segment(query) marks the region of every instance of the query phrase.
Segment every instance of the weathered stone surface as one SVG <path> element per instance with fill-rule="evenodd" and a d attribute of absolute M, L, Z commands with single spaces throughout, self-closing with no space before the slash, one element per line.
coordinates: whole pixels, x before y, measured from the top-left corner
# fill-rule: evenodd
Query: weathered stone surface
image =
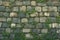
<path fill-rule="evenodd" d="M 18 18 L 13 18 L 12 21 L 14 23 L 20 23 L 20 19 Z"/>
<path fill-rule="evenodd" d="M 20 11 L 21 11 L 25 12 L 26 10 L 26 6 L 22 6 L 20 7 Z"/>
<path fill-rule="evenodd" d="M 28 19 L 26 18 L 22 18 L 21 21 L 23 23 L 28 22 Z"/>
<path fill-rule="evenodd" d="M 0 21 L 4 21 L 2 22 L 6 21 L 6 18 L 2 18 L 4 17 L 0 18 Z"/>
<path fill-rule="evenodd" d="M 17 25 L 15 23 L 11 23 L 11 28 L 15 27 Z"/>
<path fill-rule="evenodd" d="M 17 13 L 15 12 L 11 12 L 10 15 L 10 17 L 17 17 Z"/>
<path fill-rule="evenodd" d="M 5 11 L 5 7 L 4 6 L 0 6 L 0 11 Z"/>
<path fill-rule="evenodd" d="M 35 9 L 37 12 L 41 12 L 41 7 L 40 6 L 36 6 Z"/>
<path fill-rule="evenodd" d="M 30 32 L 31 29 L 24 29 L 21 31 L 26 32 Z"/>
<path fill-rule="evenodd" d="M 33 6 L 36 6 L 36 1 L 31 1 L 31 5 Z"/>

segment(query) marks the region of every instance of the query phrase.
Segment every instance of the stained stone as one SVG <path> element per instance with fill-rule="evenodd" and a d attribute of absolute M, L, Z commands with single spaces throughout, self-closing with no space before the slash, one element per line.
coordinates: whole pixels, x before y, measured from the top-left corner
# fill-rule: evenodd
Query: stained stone
<path fill-rule="evenodd" d="M 10 17 L 17 17 L 17 13 L 15 12 L 11 12 L 10 15 Z"/>
<path fill-rule="evenodd" d="M 4 33 L 2 32 L 5 31 L 5 28 L 0 28 L 0 33 Z"/>
<path fill-rule="evenodd" d="M 5 12 L 4 11 L 3 16 L 8 17 L 9 17 L 9 13 Z"/>
<path fill-rule="evenodd" d="M 3 15 L 3 12 L 0 12 L 0 17 L 4 16 Z"/>
<path fill-rule="evenodd" d="M 33 6 L 36 6 L 36 1 L 31 1 L 31 5 Z"/>
<path fill-rule="evenodd" d="M 57 28 L 58 27 L 58 23 L 52 23 L 52 27 L 54 28 L 55 26 Z"/>
<path fill-rule="evenodd" d="M 26 16 L 24 12 L 21 12 L 18 14 L 20 18 L 22 18 L 26 17 Z"/>
<path fill-rule="evenodd" d="M 51 2 L 47 2 L 47 6 L 53 6 L 53 3 Z"/>
<path fill-rule="evenodd" d="M 22 2 L 21 1 L 17 1 L 14 3 L 18 6 L 22 5 Z"/>
<path fill-rule="evenodd" d="M 36 28 L 43 28 L 43 24 L 42 23 L 38 23 L 37 25 L 36 23 Z"/>
<path fill-rule="evenodd" d="M 43 7 L 42 8 L 43 11 L 48 11 L 48 6 L 45 6 Z"/>
<path fill-rule="evenodd" d="M 3 4 L 5 6 L 10 6 L 10 2 L 6 1 L 4 1 Z"/>
<path fill-rule="evenodd" d="M 12 18 L 7 18 L 7 22 L 11 22 L 12 20 Z"/>
<path fill-rule="evenodd" d="M 40 22 L 46 22 L 46 17 L 40 17 Z"/>
<path fill-rule="evenodd" d="M 60 5 L 57 10 L 60 11 Z"/>
<path fill-rule="evenodd" d="M 57 25 L 59 25 L 58 28 L 60 28 L 60 24 Z"/>
<path fill-rule="evenodd" d="M 44 3 L 37 3 L 38 6 L 46 6 L 46 4 Z"/>
<path fill-rule="evenodd" d="M 10 26 L 8 23 L 2 23 L 2 27 L 7 28 Z"/>
<path fill-rule="evenodd" d="M 13 7 L 12 11 L 14 11 L 18 12 L 19 8 L 18 10 L 18 7 Z"/>
<path fill-rule="evenodd" d="M 58 16 L 58 12 L 50 12 L 50 16 L 54 17 L 52 16 Z"/>
<path fill-rule="evenodd" d="M 33 18 L 29 18 L 29 22 L 33 22 L 35 20 Z"/>
<path fill-rule="evenodd" d="M 27 11 L 31 11 L 32 9 L 32 7 L 31 6 L 27 6 Z"/>
<path fill-rule="evenodd" d="M 14 2 L 16 0 L 10 0 L 10 2 Z"/>
<path fill-rule="evenodd" d="M 2 24 L 0 21 L 0 26 L 1 28 Z"/>
<path fill-rule="evenodd" d="M 40 29 L 32 29 L 33 34 L 34 33 L 38 33 L 36 34 L 40 33 Z"/>
<path fill-rule="evenodd" d="M 26 34 L 26 37 L 29 38 L 30 38 L 30 34 Z"/>
<path fill-rule="evenodd" d="M 26 10 L 26 6 L 22 6 L 20 7 L 20 11 L 21 11 L 25 12 Z"/>
<path fill-rule="evenodd" d="M 6 18 L 0 18 L 0 21 L 4 21 L 2 22 L 6 21 Z"/>
<path fill-rule="evenodd" d="M 0 0 L 0 40 L 39 40 L 40 38 L 41 37 L 45 35 L 47 39 L 43 38 L 46 40 L 49 40 L 48 36 L 49 37 L 51 37 L 51 39 L 53 35 L 54 36 L 53 39 L 54 37 L 58 38 L 54 40 L 60 40 L 60 2 L 58 2 L 55 0 L 50 0 L 47 2 L 40 3 L 35 0 Z M 44 34 L 49 34 L 47 36 Z M 55 34 L 56 32 L 56 36 Z"/>
<path fill-rule="evenodd" d="M 29 15 L 32 17 L 37 17 L 39 15 L 37 14 L 39 13 L 35 12 Z"/>
<path fill-rule="evenodd" d="M 43 12 L 38 13 L 39 16 L 43 16 L 44 15 Z"/>
<path fill-rule="evenodd" d="M 24 29 L 21 31 L 26 32 L 30 32 L 31 29 Z"/>
<path fill-rule="evenodd" d="M 39 18 L 37 16 L 36 18 L 35 16 L 34 21 L 39 22 Z"/>
<path fill-rule="evenodd" d="M 21 21 L 23 23 L 28 22 L 28 19 L 26 18 L 22 18 Z"/>
<path fill-rule="evenodd" d="M 34 28 L 36 26 L 26 23 L 24 26 L 24 28 Z"/>
<path fill-rule="evenodd" d="M 56 18 L 54 17 L 49 17 L 48 20 L 49 18 L 50 22 L 56 22 Z"/>
<path fill-rule="evenodd" d="M 35 9 L 37 12 L 41 12 L 41 7 L 40 6 L 36 6 Z"/>
<path fill-rule="evenodd" d="M 23 5 L 30 5 L 30 1 L 23 1 Z"/>
<path fill-rule="evenodd" d="M 4 2 L 0 1 L 0 5 L 2 5 L 2 3 Z"/>
<path fill-rule="evenodd" d="M 49 27 L 53 28 L 57 28 L 58 27 L 58 23 L 54 23 L 50 24 L 51 26 Z"/>
<path fill-rule="evenodd" d="M 14 31 L 14 33 L 18 33 L 21 32 L 20 28 L 16 28 Z"/>
<path fill-rule="evenodd" d="M 11 8 L 7 7 L 6 6 L 6 10 L 5 8 L 6 12 L 10 12 L 11 10 Z"/>
<path fill-rule="evenodd" d="M 13 18 L 12 21 L 14 23 L 20 23 L 20 19 L 18 18 Z"/>
<path fill-rule="evenodd" d="M 3 38 L 3 36 L 4 35 L 0 34 L 0 39 L 2 40 Z"/>
<path fill-rule="evenodd" d="M 25 34 L 26 38 L 32 38 L 34 37 L 30 34 Z"/>
<path fill-rule="evenodd" d="M 18 28 L 22 27 L 21 24 L 17 24 L 16 27 L 20 27 Z"/>
<path fill-rule="evenodd" d="M 6 28 L 6 32 L 9 33 L 11 32 L 11 29 L 10 28 Z"/>
<path fill-rule="evenodd" d="M 5 11 L 5 7 L 4 6 L 0 6 L 0 11 Z"/>
<path fill-rule="evenodd" d="M 41 33 L 47 33 L 48 31 L 48 29 L 43 29 L 42 28 Z"/>
<path fill-rule="evenodd" d="M 47 11 L 57 11 L 57 7 L 54 6 L 52 7 L 47 8 L 50 10 Z"/>
<path fill-rule="evenodd" d="M 10 34 L 10 37 L 11 39 L 14 38 L 15 35 L 14 34 Z"/>

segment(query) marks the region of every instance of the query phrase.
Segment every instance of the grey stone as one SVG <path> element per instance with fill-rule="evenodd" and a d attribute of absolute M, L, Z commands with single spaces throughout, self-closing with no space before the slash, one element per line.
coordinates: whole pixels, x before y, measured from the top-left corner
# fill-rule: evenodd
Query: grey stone
<path fill-rule="evenodd" d="M 32 9 L 32 7 L 31 6 L 27 6 L 27 11 L 31 11 Z"/>
<path fill-rule="evenodd" d="M 60 5 L 57 10 L 60 11 Z"/>
<path fill-rule="evenodd" d="M 29 18 L 29 22 L 33 22 L 34 20 L 34 18 Z"/>
<path fill-rule="evenodd" d="M 0 6 L 0 11 L 5 11 L 5 7 L 4 6 Z"/>
<path fill-rule="evenodd" d="M 56 22 L 56 18 L 54 17 L 48 17 L 49 21 L 52 22 Z"/>
<path fill-rule="evenodd" d="M 13 6 L 12 11 L 14 11 L 18 12 L 19 10 L 19 8 L 18 7 L 14 7 Z"/>
<path fill-rule="evenodd" d="M 54 17 L 58 15 L 58 13 L 56 12 L 50 12 L 50 16 Z"/>
<path fill-rule="evenodd" d="M 39 18 L 37 16 L 36 18 L 35 16 L 34 21 L 39 22 Z"/>
<path fill-rule="evenodd" d="M 47 2 L 47 6 L 52 6 L 55 5 L 51 2 Z"/>
<path fill-rule="evenodd" d="M 48 31 L 48 29 L 43 29 L 42 28 L 41 33 L 47 33 Z"/>
<path fill-rule="evenodd" d="M 6 28 L 10 26 L 8 23 L 2 23 L 2 27 Z"/>
<path fill-rule="evenodd" d="M 26 17 L 25 13 L 21 12 L 18 14 L 20 18 L 22 18 Z"/>
<path fill-rule="evenodd" d="M 22 27 L 21 24 L 17 24 L 16 27 L 21 28 Z"/>
<path fill-rule="evenodd" d="M 44 3 L 37 3 L 38 6 L 46 6 L 46 4 Z"/>
<path fill-rule="evenodd" d="M 3 33 L 5 29 L 6 28 L 0 28 L 0 33 Z"/>
<path fill-rule="evenodd" d="M 12 21 L 14 23 L 20 23 L 20 19 L 18 18 L 13 18 Z"/>
<path fill-rule="evenodd" d="M 9 13 L 6 12 L 4 13 L 3 14 L 4 17 L 9 17 Z"/>
<path fill-rule="evenodd" d="M 1 0 L 0 1 L 0 5 L 2 5 L 3 1 Z"/>
<path fill-rule="evenodd" d="M 24 28 L 35 28 L 35 26 L 27 23 L 24 25 Z"/>
<path fill-rule="evenodd" d="M 6 18 L 2 18 L 1 16 L 0 21 L 1 21 L 5 22 L 6 20 Z"/>
<path fill-rule="evenodd" d="M 14 2 L 16 0 L 10 0 L 10 2 Z"/>
<path fill-rule="evenodd" d="M 4 28 L 0 28 L 0 31 L 4 31 L 6 29 Z"/>
<path fill-rule="evenodd" d="M 13 39 L 15 35 L 14 34 L 10 34 L 10 39 Z"/>
<path fill-rule="evenodd" d="M 42 23 L 38 23 L 36 26 L 36 28 L 43 28 L 43 27 Z"/>
<path fill-rule="evenodd" d="M 32 29 L 33 34 L 34 33 L 38 33 L 36 34 L 40 33 L 40 29 Z"/>
<path fill-rule="evenodd" d="M 21 31 L 21 29 L 17 28 L 14 30 L 14 33 L 20 33 Z"/>
<path fill-rule="evenodd" d="M 6 12 L 10 12 L 11 10 L 11 8 L 7 7 L 6 8 Z"/>
<path fill-rule="evenodd" d="M 0 21 L 0 26 L 1 28 L 2 24 Z"/>
<path fill-rule="evenodd" d="M 22 5 L 22 2 L 20 1 L 15 1 L 15 5 L 20 6 Z"/>
<path fill-rule="evenodd" d="M 23 1 L 23 5 L 30 5 L 30 1 Z"/>
<path fill-rule="evenodd" d="M 4 16 L 3 15 L 3 12 L 0 12 L 0 17 Z"/>

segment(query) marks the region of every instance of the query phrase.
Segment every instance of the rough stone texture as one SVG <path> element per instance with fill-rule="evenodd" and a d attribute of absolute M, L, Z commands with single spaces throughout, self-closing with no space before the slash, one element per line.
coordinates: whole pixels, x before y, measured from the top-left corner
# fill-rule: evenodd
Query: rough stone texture
<path fill-rule="evenodd" d="M 43 40 L 41 39 L 40 39 L 43 34 L 44 37 L 43 39 L 46 40 L 60 40 L 60 0 L 49 0 L 46 2 L 41 2 L 46 0 L 38 1 L 40 0 L 0 0 L 0 40 Z M 48 39 L 44 39 L 46 38 L 45 37 L 47 38 L 48 35 Z M 44 36 L 45 33 L 47 35 Z M 55 39 L 52 38 L 56 37 L 55 38 Z M 54 34 L 55 33 L 57 34 Z M 35 38 L 37 39 L 34 39 Z"/>

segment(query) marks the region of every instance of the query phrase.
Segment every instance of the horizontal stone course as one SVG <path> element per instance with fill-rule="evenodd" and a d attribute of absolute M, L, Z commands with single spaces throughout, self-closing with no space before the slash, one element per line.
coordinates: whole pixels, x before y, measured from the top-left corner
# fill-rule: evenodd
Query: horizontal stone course
<path fill-rule="evenodd" d="M 59 32 L 60 34 L 60 2 L 57 0 L 54 1 L 50 0 L 45 2 L 46 1 L 44 0 L 44 3 L 43 1 L 42 3 L 43 0 L 40 2 L 39 0 L 38 1 L 36 0 L 0 0 L 0 37 L 1 35 L 0 39 L 3 40 L 3 39 L 6 40 L 10 40 L 8 39 L 13 40 L 21 40 L 19 39 L 24 40 L 26 39 L 27 40 L 39 40 L 41 39 L 37 39 L 40 37 L 41 38 L 40 36 L 46 34 L 48 34 L 50 39 L 51 39 L 50 36 L 50 34 L 53 38 L 53 33 L 54 35 L 55 38 L 55 35 L 57 39 L 58 38 L 58 40 L 60 39 L 60 35 L 59 37 L 57 37 L 54 33 L 58 34 Z M 35 39 L 34 38 L 34 37 L 38 37 Z M 48 39 L 43 39 L 46 40 Z M 47 38 L 47 35 L 46 36 Z M 25 39 L 24 38 L 25 36 Z"/>

